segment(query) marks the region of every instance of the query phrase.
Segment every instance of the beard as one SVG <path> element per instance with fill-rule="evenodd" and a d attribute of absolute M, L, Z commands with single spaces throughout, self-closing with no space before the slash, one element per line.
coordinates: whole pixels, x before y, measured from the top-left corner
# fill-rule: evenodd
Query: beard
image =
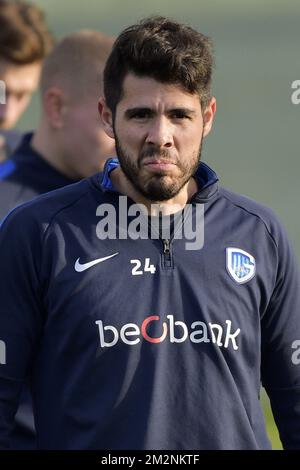
<path fill-rule="evenodd" d="M 127 179 L 135 189 L 137 191 L 150 201 L 157 202 L 166 201 L 171 199 L 178 195 L 181 190 L 193 176 L 200 163 L 203 137 L 202 133 L 199 149 L 187 158 L 185 162 L 181 162 L 178 158 L 174 161 L 171 150 L 166 149 L 162 149 L 154 145 L 145 148 L 138 156 L 136 161 L 125 151 L 115 132 L 115 140 L 116 152 L 119 160 L 120 166 Z M 175 176 L 163 170 L 158 170 L 154 173 L 145 172 L 145 166 L 143 166 L 143 159 L 151 157 L 162 158 L 175 164 L 173 168 L 177 170 Z"/>

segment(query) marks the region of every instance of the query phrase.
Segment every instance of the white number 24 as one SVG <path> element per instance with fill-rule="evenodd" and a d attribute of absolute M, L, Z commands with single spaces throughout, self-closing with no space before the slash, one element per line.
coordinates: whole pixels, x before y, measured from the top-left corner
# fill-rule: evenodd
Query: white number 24
<path fill-rule="evenodd" d="M 150 272 L 148 273 L 154 274 L 156 271 L 156 267 L 152 264 L 150 264 L 150 258 L 146 258 L 145 261 L 144 268 L 140 269 L 142 265 L 142 263 L 140 260 L 136 259 L 131 260 L 130 263 L 134 265 L 135 265 L 132 269 L 132 275 L 143 275 L 143 273 Z"/>

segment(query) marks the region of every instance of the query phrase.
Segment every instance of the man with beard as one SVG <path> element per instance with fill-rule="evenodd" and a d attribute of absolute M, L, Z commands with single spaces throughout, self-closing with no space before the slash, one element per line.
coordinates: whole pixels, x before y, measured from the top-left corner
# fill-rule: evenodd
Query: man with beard
<path fill-rule="evenodd" d="M 261 378 L 269 393 L 284 448 L 300 448 L 299 374 L 300 338 L 299 308 L 300 304 L 299 274 L 293 253 L 284 230 L 270 210 L 246 198 L 219 187 L 216 173 L 200 160 L 201 141 L 210 131 L 216 109 L 216 100 L 211 95 L 212 52 L 209 39 L 191 28 L 166 18 L 149 18 L 122 31 L 115 43 L 104 70 L 104 96 L 98 104 L 107 135 L 116 139 L 118 159 L 108 160 L 102 173 L 43 197 L 14 211 L 3 223 L 0 234 L 0 262 L 5 274 L 0 283 L 0 337 L 2 349 L 0 371 L 0 441 L 3 448 L 9 447 L 9 433 L 21 383 L 29 369 L 32 386 L 39 448 L 53 449 L 270 449 L 259 399 Z M 165 217 L 175 215 L 168 238 L 159 228 L 159 237 L 139 236 L 139 226 L 144 217 L 152 228 L 152 216 Z M 182 231 L 190 219 L 205 236 L 201 246 L 188 247 L 189 235 Z M 141 217 L 134 218 L 140 207 Z M 127 214 L 119 208 L 127 206 Z"/>

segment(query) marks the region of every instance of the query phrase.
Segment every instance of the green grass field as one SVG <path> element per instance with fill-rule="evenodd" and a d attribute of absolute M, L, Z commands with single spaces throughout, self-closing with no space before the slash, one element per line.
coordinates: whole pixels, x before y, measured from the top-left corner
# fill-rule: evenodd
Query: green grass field
<path fill-rule="evenodd" d="M 280 440 L 279 437 L 278 431 L 274 421 L 271 409 L 269 400 L 264 390 L 261 397 L 261 400 L 262 406 L 266 420 L 267 432 L 269 437 L 271 441 L 273 450 L 280 450 L 282 449 L 282 445 Z"/>

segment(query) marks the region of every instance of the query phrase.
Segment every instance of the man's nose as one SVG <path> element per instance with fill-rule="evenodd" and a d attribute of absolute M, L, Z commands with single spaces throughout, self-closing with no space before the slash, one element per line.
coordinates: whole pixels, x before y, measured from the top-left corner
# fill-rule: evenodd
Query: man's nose
<path fill-rule="evenodd" d="M 154 145 L 161 147 L 168 147 L 168 148 L 173 146 L 173 133 L 172 126 L 168 119 L 164 116 L 153 119 L 147 133 L 146 143 Z"/>

